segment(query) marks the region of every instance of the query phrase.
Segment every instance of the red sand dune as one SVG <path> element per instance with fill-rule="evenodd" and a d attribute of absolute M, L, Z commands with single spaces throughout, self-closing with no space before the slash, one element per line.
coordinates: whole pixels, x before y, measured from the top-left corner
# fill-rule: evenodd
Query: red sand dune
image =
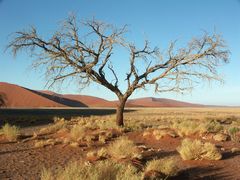
<path fill-rule="evenodd" d="M 184 102 L 178 101 L 169 99 L 161 98 L 145 97 L 147 98 L 143 98 L 133 99 L 128 101 L 127 104 L 130 104 L 131 106 L 140 107 L 200 107 L 204 106 L 199 104 L 195 104 Z"/>
<path fill-rule="evenodd" d="M 80 101 L 85 104 L 86 104 L 90 107 L 115 107 L 116 105 L 117 104 L 111 101 L 108 101 L 104 99 L 96 97 L 83 95 L 79 95 L 65 94 L 67 95 L 62 95 L 65 97 L 69 99 Z"/>
<path fill-rule="evenodd" d="M 54 92 L 46 90 L 40 92 L 47 94 L 64 98 L 72 100 L 81 102 L 81 103 L 85 104 L 89 107 L 114 107 L 116 106 L 116 102 L 106 100 L 101 98 L 90 96 L 85 95 L 69 94 L 58 94 Z"/>
<path fill-rule="evenodd" d="M 23 107 L 21 108 L 28 107 L 86 107 L 115 107 L 118 101 L 109 101 L 101 98 L 90 96 L 83 95 L 63 94 L 58 94 L 54 92 L 50 91 L 37 91 L 29 89 L 16 85 L 3 82 L 0 82 L 0 95 L 2 95 L 5 103 L 5 107 Z M 204 105 L 194 104 L 169 99 L 159 98 L 155 98 L 149 97 L 147 98 L 142 98 L 129 100 L 126 105 L 128 107 L 201 107 Z"/>
<path fill-rule="evenodd" d="M 0 95 L 4 96 L 3 97 L 4 103 L 6 107 L 65 107 L 65 105 L 60 104 L 36 94 L 25 88 L 17 85 L 1 82 L 0 83 Z"/>

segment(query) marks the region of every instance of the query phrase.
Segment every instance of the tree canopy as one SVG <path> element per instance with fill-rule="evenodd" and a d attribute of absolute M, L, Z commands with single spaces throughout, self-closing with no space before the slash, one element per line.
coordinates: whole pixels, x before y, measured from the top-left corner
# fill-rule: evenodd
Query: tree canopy
<path fill-rule="evenodd" d="M 161 52 L 158 47 L 151 47 L 149 41 L 145 41 L 142 48 L 137 47 L 137 45 L 127 40 L 124 35 L 128 32 L 126 26 L 119 28 L 112 25 L 93 19 L 79 22 L 75 16 L 69 16 L 59 29 L 49 39 L 41 37 L 38 33 L 36 28 L 32 27 L 26 31 L 20 31 L 16 32 L 14 38 L 9 44 L 8 48 L 10 48 L 15 56 L 21 49 L 29 50 L 30 54 L 36 58 L 33 62 L 33 67 L 36 68 L 44 67 L 49 86 L 51 86 L 58 82 L 62 82 L 68 78 L 77 78 L 81 85 L 86 86 L 93 82 L 97 83 L 105 87 L 117 95 L 119 102 L 117 109 L 117 125 L 123 125 L 123 112 L 127 99 L 135 90 L 144 88 L 148 85 L 153 85 L 156 92 L 184 92 L 193 88 L 196 83 L 203 81 L 213 81 L 211 80 L 221 81 L 222 79 L 218 72 L 218 67 L 222 64 L 228 62 L 229 52 L 221 35 L 204 33 L 201 37 L 196 38 L 192 38 L 186 46 L 179 49 L 175 48 L 176 41 L 171 43 L 166 52 Z M 126 90 L 121 90 L 119 82 L 119 77 L 116 72 L 116 68 L 111 64 L 114 60 L 112 56 L 116 47 L 121 47 L 127 50 L 129 54 L 129 64 L 125 79 L 127 86 Z M 110 72 L 113 79 L 107 79 Z M 143 62 L 140 67 L 138 63 Z"/>

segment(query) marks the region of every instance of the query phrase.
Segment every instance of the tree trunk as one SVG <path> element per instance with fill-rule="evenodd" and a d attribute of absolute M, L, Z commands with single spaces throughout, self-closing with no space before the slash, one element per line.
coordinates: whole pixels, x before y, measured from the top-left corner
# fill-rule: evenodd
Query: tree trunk
<path fill-rule="evenodd" d="M 126 100 L 122 99 L 119 99 L 119 103 L 117 107 L 116 114 L 116 124 L 119 126 L 124 126 L 124 113 L 123 115 L 125 106 L 126 103 Z"/>

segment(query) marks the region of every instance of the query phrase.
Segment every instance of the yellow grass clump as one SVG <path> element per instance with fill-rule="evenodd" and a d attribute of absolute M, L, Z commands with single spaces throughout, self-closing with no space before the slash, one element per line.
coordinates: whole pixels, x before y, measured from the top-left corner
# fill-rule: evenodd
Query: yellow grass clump
<path fill-rule="evenodd" d="M 70 131 L 70 136 L 72 140 L 77 141 L 83 140 L 86 134 L 86 129 L 87 131 L 86 127 L 84 127 L 78 124 L 77 124 L 75 125 L 74 125 Z"/>
<path fill-rule="evenodd" d="M 49 170 L 43 169 L 42 173 L 41 174 L 41 180 L 51 180 L 55 179 L 62 180 L 88 179 L 99 180 L 124 180 L 128 179 L 135 180 L 140 180 L 141 178 L 141 174 L 137 172 L 136 168 L 129 164 L 128 165 L 112 162 L 114 161 L 107 160 L 105 161 L 100 161 L 94 164 L 86 164 L 82 163 L 74 162 L 69 163 L 64 169 L 60 169 L 56 174 L 53 174 L 51 170 Z"/>
<path fill-rule="evenodd" d="M 121 159 L 130 158 L 128 159 L 136 158 L 140 158 L 141 156 L 141 155 L 137 147 L 134 143 L 134 142 L 130 140 L 126 137 L 121 137 L 119 138 L 111 144 L 110 145 L 108 148 L 108 152 L 110 156 L 117 159 Z"/>
<path fill-rule="evenodd" d="M 177 175 L 177 174 L 179 170 L 179 168 L 178 168 L 176 159 L 170 158 L 166 158 L 162 159 L 155 159 L 148 162 L 147 163 L 146 170 L 145 168 L 145 173 L 152 171 L 155 171 L 163 174 L 168 177 L 169 176 L 173 176 Z"/>
<path fill-rule="evenodd" d="M 234 127 L 230 127 L 228 130 L 228 134 L 230 135 L 232 141 L 239 142 L 240 138 L 237 134 L 238 134 L 239 131 L 240 133 L 240 128 L 233 126 Z"/>
<path fill-rule="evenodd" d="M 55 145 L 59 143 L 61 143 L 53 139 L 49 139 L 47 140 L 42 140 L 36 141 L 34 146 L 37 148 L 39 148 L 51 145 Z"/>
<path fill-rule="evenodd" d="M 19 135 L 20 135 L 20 131 L 18 127 L 14 126 L 12 126 L 7 123 L 7 124 L 4 125 L 1 130 L 4 136 L 5 136 L 7 140 L 12 141 L 16 141 Z"/>
<path fill-rule="evenodd" d="M 177 150 L 180 154 L 183 160 L 200 160 L 204 159 L 209 160 L 220 160 L 222 157 L 221 153 L 218 150 L 215 145 L 208 142 L 204 143 L 199 140 L 184 139 L 182 142 L 181 146 L 178 147 Z"/>
<path fill-rule="evenodd" d="M 168 135 L 174 138 L 177 137 L 177 133 L 176 135 L 175 131 L 168 129 L 155 129 L 153 132 L 153 134 L 157 141 L 158 140 L 159 140 L 163 137 L 167 135 Z"/>
<path fill-rule="evenodd" d="M 54 120 L 54 124 L 50 126 L 42 128 L 41 130 L 40 128 L 40 134 L 49 134 L 54 133 L 61 129 L 65 127 L 67 123 L 64 118 L 59 118 L 55 117 Z"/>
<path fill-rule="evenodd" d="M 223 130 L 223 126 L 219 123 L 213 120 L 207 120 L 205 119 L 200 121 L 195 119 L 189 119 L 185 120 L 179 121 L 174 121 L 172 125 L 172 128 L 176 130 L 180 137 L 196 134 L 201 134 L 199 135 L 206 133 L 210 133 L 208 132 L 214 133 L 221 132 L 219 131 Z"/>

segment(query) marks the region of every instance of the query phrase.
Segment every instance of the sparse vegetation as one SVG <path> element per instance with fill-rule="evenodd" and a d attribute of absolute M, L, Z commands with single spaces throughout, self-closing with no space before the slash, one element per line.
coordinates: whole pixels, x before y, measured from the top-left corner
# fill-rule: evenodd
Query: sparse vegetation
<path fill-rule="evenodd" d="M 131 159 L 133 158 L 137 158 L 141 157 L 141 155 L 137 147 L 134 143 L 134 142 L 130 140 L 126 137 L 121 137 L 119 138 L 111 144 L 109 145 L 108 150 L 109 155 L 117 159 L 122 159 L 127 158 Z"/>
<path fill-rule="evenodd" d="M 12 126 L 7 123 L 7 124 L 4 125 L 1 130 L 3 134 L 6 138 L 7 140 L 11 141 L 15 141 L 17 140 L 19 135 L 20 135 L 20 131 L 18 127 L 14 126 Z"/>
<path fill-rule="evenodd" d="M 106 158 L 108 156 L 108 152 L 106 148 L 101 148 L 101 149 L 97 151 L 97 155 L 100 157 Z"/>
<path fill-rule="evenodd" d="M 54 133 L 61 129 L 65 127 L 67 123 L 66 122 L 64 118 L 60 118 L 56 117 L 54 119 L 54 124 L 47 127 L 45 127 L 41 129 L 40 130 L 40 134 L 49 134 Z"/>
<path fill-rule="evenodd" d="M 176 174 L 177 179 L 186 169 L 182 165 L 182 160 L 178 157 L 180 156 L 184 159 L 198 160 L 217 160 L 221 158 L 221 152 L 226 153 L 233 153 L 234 158 L 238 158 L 239 150 L 239 142 L 232 143 L 226 144 L 225 138 L 234 140 L 234 136 L 238 138 L 239 134 L 239 122 L 235 120 L 240 118 L 240 111 L 236 109 L 184 108 L 163 108 L 161 109 L 138 109 L 134 111 L 127 112 L 125 115 L 125 127 L 131 126 L 133 132 L 127 133 L 121 128 L 113 128 L 110 126 L 114 124 L 114 115 L 82 117 L 77 117 L 67 120 L 62 128 L 53 130 L 53 133 L 41 134 L 38 133 L 32 136 L 32 132 L 25 136 L 25 134 L 21 136 L 20 144 L 14 144 L 14 146 L 25 145 L 35 146 L 37 151 L 42 151 L 44 154 L 56 150 L 60 156 L 61 167 L 53 167 L 42 171 L 41 179 L 51 180 L 72 177 L 77 177 L 74 175 L 85 178 L 87 177 L 76 173 L 85 173 L 93 175 L 90 179 L 96 177 L 102 177 L 99 173 L 99 167 L 102 161 L 120 165 L 124 167 L 123 171 L 130 171 L 125 173 L 120 173 L 121 170 L 108 170 L 118 174 L 117 176 L 108 176 L 114 179 L 130 179 L 127 177 L 131 177 L 138 179 L 163 179 L 170 178 Z M 181 131 L 183 138 L 191 138 L 188 143 L 183 143 L 177 149 L 180 155 L 173 159 L 164 156 L 165 152 L 169 152 L 176 148 L 177 145 L 182 138 L 181 137 L 173 138 Z M 68 157 L 72 157 L 71 161 L 82 159 L 76 166 L 62 168 L 62 164 L 66 163 L 65 151 Z M 214 144 L 204 142 L 209 140 L 216 143 L 220 142 L 221 146 L 218 151 Z M 127 168 L 126 162 L 132 163 L 137 169 L 130 165 L 131 168 Z M 235 115 L 235 119 L 225 122 L 233 114 Z M 61 124 L 61 117 L 52 125 Z M 214 166 L 218 167 L 218 162 L 210 161 Z M 0 141 L 5 139 L 2 133 L 0 136 Z M 185 162 L 191 168 L 192 162 Z M 173 128 L 174 123 L 177 128 Z M 90 126 L 93 121 L 93 127 Z M 63 150 L 62 154 L 58 152 Z M 208 161 L 202 162 L 208 164 Z M 48 148 L 40 149 L 47 146 Z M 203 139 L 201 141 L 195 139 Z M 102 174 L 108 173 L 104 171 Z M 54 145 L 61 144 L 58 146 Z"/>
<path fill-rule="evenodd" d="M 221 153 L 218 150 L 215 145 L 212 144 L 208 142 L 204 143 L 199 140 L 184 139 L 182 142 L 181 146 L 178 147 L 177 150 L 180 154 L 183 160 L 200 160 L 204 159 L 211 160 L 220 160 L 222 157 Z"/>
<path fill-rule="evenodd" d="M 37 148 L 43 147 L 51 145 L 55 145 L 59 143 L 59 142 L 53 139 L 49 139 L 47 140 L 38 140 L 36 141 L 34 146 Z"/>
<path fill-rule="evenodd" d="M 85 129 L 87 128 L 80 125 L 81 124 L 77 124 L 73 126 L 70 132 L 70 136 L 73 141 L 78 141 L 83 140 L 86 134 L 85 134 L 87 129 Z"/>
<path fill-rule="evenodd" d="M 222 129 L 223 131 L 223 126 L 218 123 L 217 121 L 211 120 L 209 121 L 205 119 L 200 121 L 196 119 L 188 119 L 186 120 L 182 120 L 174 121 L 172 127 L 178 132 L 179 136 L 186 136 L 196 134 L 212 133 L 216 133 L 221 131 Z"/>
<path fill-rule="evenodd" d="M 231 140 L 236 141 L 234 142 L 239 142 L 240 138 L 240 137 L 238 137 L 237 133 L 240 132 L 240 128 L 236 127 L 230 127 L 228 131 L 231 138 Z"/>
<path fill-rule="evenodd" d="M 90 151 L 86 154 L 87 158 L 100 159 L 109 157 L 108 156 L 108 152 L 106 148 L 100 148 L 102 149 L 91 151 Z"/>
<path fill-rule="evenodd" d="M 215 135 L 214 134 L 213 139 L 216 141 L 227 141 L 228 139 L 228 135 L 220 133 L 219 133 Z"/>
<path fill-rule="evenodd" d="M 211 121 L 209 121 L 205 120 L 205 125 L 204 125 L 206 129 L 206 132 L 210 132 L 215 133 L 219 132 L 223 130 L 223 126 L 218 122 L 213 120 Z"/>
<path fill-rule="evenodd" d="M 153 134 L 157 141 L 158 140 L 159 140 L 163 137 L 167 135 L 168 135 L 174 138 L 178 136 L 177 135 L 173 130 L 167 129 L 155 129 L 153 132 Z"/>
<path fill-rule="evenodd" d="M 146 170 L 145 168 L 145 173 L 152 171 L 154 171 L 158 172 L 163 173 L 166 177 L 173 176 L 177 175 L 179 168 L 178 168 L 176 159 L 172 158 L 165 158 L 161 159 L 155 159 L 148 162 L 147 163 Z"/>
<path fill-rule="evenodd" d="M 52 172 L 44 167 L 41 173 L 40 178 L 42 180 L 54 180 L 54 176 Z"/>
<path fill-rule="evenodd" d="M 201 124 L 195 120 L 187 120 L 183 121 L 175 121 L 172 126 L 177 132 L 179 136 L 184 137 L 182 136 L 191 135 L 197 133 L 202 133 L 206 131 L 206 130 L 203 126 L 203 124 Z"/>
<path fill-rule="evenodd" d="M 126 164 L 116 163 L 112 161 L 108 160 L 105 161 L 100 161 L 94 164 L 86 164 L 82 163 L 74 162 L 69 163 L 64 169 L 60 169 L 54 176 L 51 170 L 49 170 L 43 169 L 41 176 L 41 180 L 50 180 L 54 179 L 65 180 L 85 179 L 100 180 L 124 180 L 128 179 L 135 180 L 140 180 L 141 178 L 141 174 L 137 172 L 137 169 L 131 165 L 130 164 Z"/>

